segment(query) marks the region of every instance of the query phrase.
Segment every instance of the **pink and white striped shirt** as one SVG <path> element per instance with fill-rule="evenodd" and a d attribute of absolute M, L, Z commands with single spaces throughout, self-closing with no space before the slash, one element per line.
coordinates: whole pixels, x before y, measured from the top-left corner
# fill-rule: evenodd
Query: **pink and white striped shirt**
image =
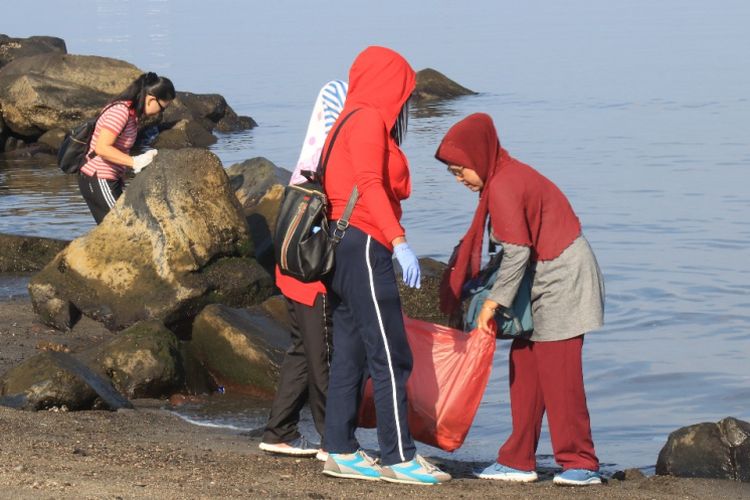
<path fill-rule="evenodd" d="M 134 110 L 129 109 L 128 101 L 122 101 L 111 106 L 103 112 L 97 121 L 88 152 L 90 153 L 95 150 L 100 133 L 103 127 L 117 136 L 114 147 L 128 155 L 136 140 L 137 132 L 137 118 Z M 92 178 L 95 174 L 98 179 L 117 180 L 123 178 L 127 167 L 107 161 L 100 156 L 96 156 L 86 162 L 81 169 L 82 173 Z"/>

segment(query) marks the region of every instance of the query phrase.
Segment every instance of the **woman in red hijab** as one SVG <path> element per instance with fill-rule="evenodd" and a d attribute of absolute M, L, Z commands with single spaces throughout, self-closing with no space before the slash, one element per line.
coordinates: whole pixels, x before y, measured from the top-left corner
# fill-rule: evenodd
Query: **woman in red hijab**
<path fill-rule="evenodd" d="M 543 416 L 546 410 L 555 459 L 564 471 L 554 477 L 555 484 L 579 485 L 600 484 L 599 463 L 594 450 L 583 382 L 581 353 L 584 334 L 603 325 L 603 281 L 594 254 L 582 233 L 580 223 L 565 195 L 549 180 L 532 168 L 513 158 L 501 147 L 493 121 L 487 114 L 476 113 L 463 119 L 448 130 L 435 155 L 462 184 L 479 194 L 479 202 L 471 225 L 449 265 L 441 287 L 441 309 L 450 314 L 460 310 L 462 285 L 480 271 L 483 238 L 488 216 L 490 238 L 502 246 L 503 256 L 497 279 L 478 317 L 478 328 L 490 334 L 489 324 L 499 306 L 511 307 L 527 266 L 534 270 L 531 299 L 534 330 L 530 337 L 514 339 L 510 353 L 510 394 L 513 428 L 512 434 L 499 450 L 497 462 L 474 474 L 481 478 L 531 483 L 537 479 L 535 457 Z"/>

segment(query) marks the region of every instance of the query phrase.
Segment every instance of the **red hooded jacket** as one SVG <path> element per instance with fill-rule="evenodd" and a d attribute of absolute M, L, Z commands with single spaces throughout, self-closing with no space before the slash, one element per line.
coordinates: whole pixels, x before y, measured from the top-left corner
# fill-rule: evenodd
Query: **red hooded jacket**
<path fill-rule="evenodd" d="M 330 202 L 329 219 L 338 220 L 343 213 L 354 186 L 358 188 L 359 198 L 349 222 L 392 250 L 391 240 L 406 233 L 399 222 L 402 214 L 400 201 L 409 197 L 411 186 L 407 159 L 390 134 L 401 109 L 415 88 L 416 74 L 404 58 L 392 50 L 381 47 L 367 47 L 355 60 L 349 72 L 349 90 L 345 106 L 336 125 L 328 136 L 323 150 L 325 154 L 336 129 L 346 116 L 358 109 L 341 130 L 331 152 L 324 178 L 324 187 Z"/>

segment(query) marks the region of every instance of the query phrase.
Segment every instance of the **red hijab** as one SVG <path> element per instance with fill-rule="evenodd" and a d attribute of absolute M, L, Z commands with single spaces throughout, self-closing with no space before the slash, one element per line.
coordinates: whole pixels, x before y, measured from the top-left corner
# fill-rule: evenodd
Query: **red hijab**
<path fill-rule="evenodd" d="M 477 113 L 468 116 L 449 129 L 437 150 L 435 157 L 445 164 L 461 166 L 475 171 L 484 183 L 472 223 L 455 252 L 443 277 L 440 293 L 441 309 L 448 314 L 460 309 L 462 285 L 480 272 L 484 236 L 488 215 L 491 215 L 493 234 L 502 241 L 531 247 L 533 260 L 550 260 L 557 257 L 581 232 L 580 224 L 566 197 L 553 183 L 529 166 L 513 158 L 501 147 L 493 121 L 487 114 Z"/>
<path fill-rule="evenodd" d="M 435 155 L 438 160 L 448 165 L 461 166 L 475 171 L 486 186 L 502 164 L 503 159 L 509 158 L 508 154 L 501 146 L 491 117 L 483 113 L 477 113 L 468 116 L 451 127 L 443 139 Z M 457 310 L 460 305 L 461 290 L 466 280 L 476 275 L 481 268 L 482 246 L 484 233 L 488 212 L 489 197 L 486 191 L 480 193 L 479 203 L 474 215 L 471 225 L 451 259 L 442 281 L 440 293 L 441 310 L 449 314 Z"/>

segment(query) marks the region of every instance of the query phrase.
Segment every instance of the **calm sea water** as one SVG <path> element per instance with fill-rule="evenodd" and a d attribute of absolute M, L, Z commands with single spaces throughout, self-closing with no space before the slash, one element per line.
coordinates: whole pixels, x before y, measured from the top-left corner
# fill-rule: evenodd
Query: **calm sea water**
<path fill-rule="evenodd" d="M 69 52 L 116 57 L 171 77 L 181 90 L 222 93 L 239 113 L 253 116 L 261 126 L 252 131 L 223 136 L 213 149 L 227 165 L 261 155 L 289 169 L 295 162 L 318 87 L 331 78 L 345 78 L 354 55 L 371 43 L 397 48 L 416 68 L 433 67 L 481 94 L 413 111 L 406 147 L 413 175 L 413 197 L 405 203 L 404 226 L 417 253 L 443 259 L 468 226 L 477 198 L 456 183 L 432 157 L 442 134 L 456 121 L 470 112 L 485 111 L 494 117 L 504 146 L 516 157 L 531 164 L 561 187 L 575 207 L 605 275 L 607 290 L 606 327 L 587 337 L 584 353 L 588 397 L 597 452 L 608 469 L 651 466 L 671 429 L 732 415 L 750 421 L 750 189 L 750 142 L 747 125 L 750 114 L 750 3 L 739 1 L 706 2 L 669 0 L 658 2 L 515 2 L 383 1 L 364 6 L 342 1 L 328 3 L 288 2 L 258 6 L 238 2 L 170 0 L 92 1 L 76 12 L 77 25 L 57 21 L 68 16 L 67 7 L 50 0 L 4 6 L 0 30 L 12 36 L 53 35 L 65 38 Z M 84 234 L 93 224 L 72 180 L 48 164 L 0 163 L 0 232 L 69 238 Z M 453 455 L 457 458 L 491 460 L 510 428 L 507 386 L 507 343 L 499 344 L 490 385 L 465 446 Z M 215 411 L 210 406 L 184 410 L 195 421 L 248 429 L 262 425 L 265 413 L 221 403 Z M 543 463 L 550 463 L 551 446 L 545 430 L 539 452 Z M 17 292 L 17 276 L 0 287 L 4 294 Z"/>

